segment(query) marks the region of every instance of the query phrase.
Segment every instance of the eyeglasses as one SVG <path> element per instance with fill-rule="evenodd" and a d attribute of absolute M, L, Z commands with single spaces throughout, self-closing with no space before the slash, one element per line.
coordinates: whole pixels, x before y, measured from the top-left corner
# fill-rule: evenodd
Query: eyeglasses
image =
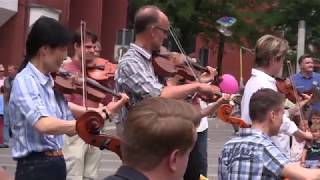
<path fill-rule="evenodd" d="M 168 30 L 158 26 L 153 26 L 156 28 L 160 30 L 166 35 L 168 35 L 169 31 Z"/>

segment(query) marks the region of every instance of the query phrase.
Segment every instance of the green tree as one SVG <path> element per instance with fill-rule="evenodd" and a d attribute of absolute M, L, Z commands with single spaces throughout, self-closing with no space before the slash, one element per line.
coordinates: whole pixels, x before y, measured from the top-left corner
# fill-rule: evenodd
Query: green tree
<path fill-rule="evenodd" d="M 234 0 L 230 1 L 224 0 L 141 0 L 133 0 L 131 8 L 136 9 L 143 5 L 150 4 L 158 6 L 165 11 L 169 17 L 173 27 L 177 29 L 181 41 L 184 47 L 188 47 L 187 52 L 192 51 L 192 47 L 195 35 L 202 32 L 210 39 L 218 34 L 215 30 L 217 25 L 216 20 L 224 16 L 231 16 L 237 18 L 237 23 L 232 27 L 233 35 L 231 38 L 227 38 L 226 40 L 240 43 L 240 37 L 246 37 L 253 45 L 257 38 L 263 34 L 268 33 L 282 35 L 289 41 L 291 47 L 295 49 L 297 41 L 298 20 L 306 20 L 306 44 L 312 43 L 320 50 L 320 25 L 317 23 L 320 18 L 320 0 Z"/>

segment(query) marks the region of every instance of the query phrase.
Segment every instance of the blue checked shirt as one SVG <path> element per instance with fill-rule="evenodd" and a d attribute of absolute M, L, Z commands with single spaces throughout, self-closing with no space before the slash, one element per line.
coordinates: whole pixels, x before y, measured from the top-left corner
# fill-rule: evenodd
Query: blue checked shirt
<path fill-rule="evenodd" d="M 119 62 L 115 76 L 115 88 L 116 92 L 122 92 L 126 93 L 129 97 L 129 104 L 133 105 L 147 97 L 152 97 L 159 96 L 163 87 L 163 86 L 159 81 L 156 75 L 155 75 L 151 59 L 151 54 L 142 48 L 137 45 L 132 43 L 129 49 Z M 118 116 L 114 118 L 115 122 L 118 122 L 126 118 L 128 111 L 126 107 L 123 107 L 120 112 Z"/>
<path fill-rule="evenodd" d="M 244 129 L 240 129 L 240 136 L 234 138 L 230 140 L 225 144 L 219 159 L 218 174 L 219 180 L 236 180 L 241 179 L 260 180 L 264 179 L 268 180 L 273 179 L 281 179 L 280 175 L 281 171 L 285 165 L 290 162 L 287 157 L 280 151 L 268 136 L 257 129 L 246 128 Z"/>
<path fill-rule="evenodd" d="M 56 150 L 61 149 L 63 142 L 63 135 L 52 135 L 42 134 L 34 128 L 35 123 L 42 117 L 48 116 L 68 120 L 74 119 L 62 94 L 56 92 L 52 89 L 54 82 L 51 75 L 45 75 L 38 70 L 33 64 L 29 63 L 21 72 L 17 74 L 13 83 L 9 104 L 9 114 L 11 122 L 11 126 L 13 137 L 12 154 L 13 158 L 20 158 L 25 156 L 32 152 L 41 152 L 47 150 Z"/>

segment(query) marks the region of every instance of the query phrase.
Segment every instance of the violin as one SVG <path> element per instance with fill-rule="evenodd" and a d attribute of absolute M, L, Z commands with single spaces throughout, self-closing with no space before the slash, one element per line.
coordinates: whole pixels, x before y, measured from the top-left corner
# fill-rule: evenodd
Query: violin
<path fill-rule="evenodd" d="M 205 67 L 204 67 L 197 63 L 190 60 L 183 55 L 178 53 L 168 52 L 164 53 L 154 53 L 152 57 L 152 61 L 155 72 L 158 76 L 163 77 L 173 77 L 177 75 L 181 77 L 184 82 L 189 81 L 199 81 L 199 79 L 200 75 L 204 72 L 209 72 L 209 70 Z M 213 102 L 215 101 L 223 95 L 220 93 L 220 89 L 218 86 L 212 85 L 213 89 L 214 87 L 218 93 L 215 93 L 209 96 L 210 97 L 205 96 L 197 95 L 198 96 L 206 102 Z"/>
<path fill-rule="evenodd" d="M 83 78 L 81 78 L 69 72 L 62 69 L 60 69 L 58 73 L 53 74 L 54 80 L 54 88 L 61 92 L 65 94 L 71 94 L 73 93 L 82 94 L 82 84 Z M 121 98 L 121 95 L 114 92 L 113 90 L 106 87 L 102 85 L 98 82 L 93 79 L 89 78 L 85 78 L 85 80 L 88 85 L 86 89 L 86 93 L 88 98 L 92 100 L 97 102 L 101 102 L 105 104 L 103 100 L 104 100 L 107 94 L 110 94 L 119 98 Z"/>
<path fill-rule="evenodd" d="M 224 104 L 220 105 L 217 111 L 217 117 L 227 123 L 229 123 L 237 126 L 241 128 L 249 128 L 252 126 L 247 124 L 246 125 L 245 121 L 240 118 L 231 116 L 233 108 L 234 107 L 230 104 Z"/>
<path fill-rule="evenodd" d="M 116 64 L 111 63 L 107 60 L 102 58 L 95 58 L 94 61 L 93 65 L 87 65 L 87 73 L 89 77 L 98 81 L 107 80 L 113 80 L 116 69 Z"/>
<path fill-rule="evenodd" d="M 116 69 L 117 65 L 112 63 L 105 59 L 101 58 L 95 58 L 93 63 L 89 65 L 88 63 L 87 65 L 86 72 L 87 76 L 97 81 L 105 87 L 113 89 L 114 87 L 115 82 L 114 81 L 114 76 Z M 108 94 L 103 101 L 104 101 L 104 103 L 110 102 L 112 100 L 112 96 L 109 94 Z"/>
<path fill-rule="evenodd" d="M 119 138 L 112 136 L 104 134 L 100 134 L 100 130 L 104 127 L 104 120 L 98 112 L 90 111 L 86 111 L 76 122 L 76 130 L 78 135 L 87 143 L 100 148 L 101 150 L 106 149 L 110 150 L 114 152 L 121 158 L 120 147 L 120 142 Z M 86 77 L 87 75 L 87 67 L 86 62 L 84 56 L 84 46 L 86 27 L 86 23 L 83 21 L 81 21 L 80 32 L 81 30 L 81 50 L 82 56 L 81 60 L 82 66 L 82 78 L 78 78 L 69 72 L 61 70 L 57 74 L 55 84 L 63 90 L 71 89 L 71 92 L 77 93 L 79 90 L 79 83 L 76 84 L 74 80 L 72 80 L 76 78 L 79 82 L 80 80 L 82 85 L 81 84 L 80 88 L 83 88 L 83 93 L 82 93 L 84 105 L 86 108 L 88 95 L 89 94 L 93 96 L 98 94 L 94 93 L 89 93 L 90 89 L 90 86 L 103 92 L 104 96 L 108 93 L 121 98 L 121 95 L 115 93 L 110 89 L 102 85 L 94 79 Z M 104 71 L 107 66 L 104 61 L 104 68 L 100 69 L 99 73 L 94 73 L 90 75 L 97 79 L 102 80 L 107 77 Z M 70 86 L 66 89 L 65 82 L 66 80 L 71 81 Z M 97 65 L 99 60 L 97 60 L 95 65 Z M 105 76 L 101 79 L 101 74 Z"/>
<path fill-rule="evenodd" d="M 180 75 L 181 76 L 185 79 L 191 81 L 197 80 L 196 78 L 200 76 L 203 72 L 209 72 L 207 68 L 202 66 L 199 64 L 188 59 L 190 58 L 188 57 L 178 53 L 169 52 L 163 53 L 159 53 L 155 52 L 152 56 L 152 64 L 153 62 L 154 69 L 157 75 L 163 77 L 172 77 L 176 75 Z M 188 67 L 188 64 L 192 65 L 190 66 L 192 67 Z M 194 69 L 189 69 L 192 68 Z"/>
<path fill-rule="evenodd" d="M 111 151 L 117 154 L 120 158 L 121 160 L 121 155 L 120 146 L 121 142 L 119 138 L 118 137 L 105 134 L 100 134 L 101 129 L 104 127 L 104 120 L 99 113 L 98 113 L 94 111 L 88 111 L 76 120 L 76 130 L 78 135 L 87 143 L 94 146 L 99 147 L 101 151 L 102 150 L 106 149 Z"/>
<path fill-rule="evenodd" d="M 279 92 L 283 93 L 286 97 L 286 98 L 290 100 L 291 102 L 296 103 L 297 101 L 292 84 L 291 83 L 288 79 L 279 78 L 275 78 L 276 80 L 276 86 Z M 301 97 L 300 95 L 299 97 Z"/>

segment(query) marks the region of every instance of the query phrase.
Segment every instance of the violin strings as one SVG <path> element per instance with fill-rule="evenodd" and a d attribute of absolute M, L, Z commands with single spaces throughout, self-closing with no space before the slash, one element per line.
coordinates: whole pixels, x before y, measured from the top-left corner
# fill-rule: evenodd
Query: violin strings
<path fill-rule="evenodd" d="M 178 39 L 176 34 L 173 28 L 171 27 L 173 26 L 169 26 L 169 31 L 175 42 L 176 43 L 179 50 L 185 57 L 187 59 L 187 56 L 179 40 Z M 187 60 L 184 60 L 188 67 L 192 73 L 192 74 L 196 81 L 200 82 L 199 79 L 193 70 L 189 61 Z"/>

